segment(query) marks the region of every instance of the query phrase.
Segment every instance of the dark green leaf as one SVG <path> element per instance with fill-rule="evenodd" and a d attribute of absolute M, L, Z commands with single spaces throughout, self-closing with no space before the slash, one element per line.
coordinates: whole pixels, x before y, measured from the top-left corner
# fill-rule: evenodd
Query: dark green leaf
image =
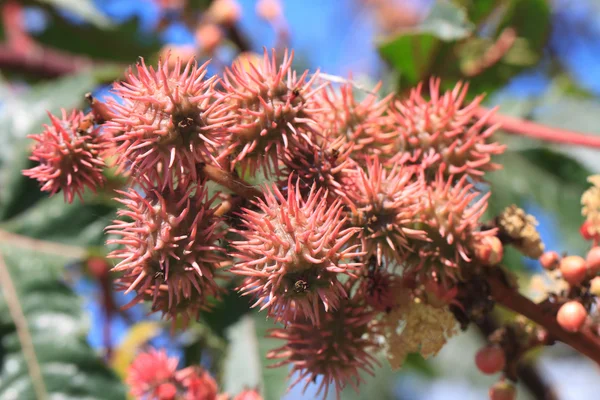
<path fill-rule="evenodd" d="M 43 199 L 19 215 L 1 224 L 0 228 L 15 233 L 35 238 L 77 246 L 102 246 L 104 242 L 104 229 L 115 217 L 116 203 L 91 202 L 89 198 L 84 204 L 76 200 L 73 204 L 65 204 L 63 197 L 59 195 Z"/>
<path fill-rule="evenodd" d="M 457 40 L 467 38 L 473 30 L 473 25 L 467 20 L 465 10 L 448 2 L 437 2 L 422 23 L 416 27 L 403 31 L 395 37 L 387 40 L 380 44 L 379 49 L 381 56 L 401 73 L 401 79 L 407 80 L 409 85 L 413 85 L 428 76 L 442 42 L 447 42 L 451 43 Z"/>
<path fill-rule="evenodd" d="M 7 264 L 19 298 L 27 323 L 46 388 L 51 397 L 69 399 L 125 399 L 125 390 L 117 377 L 104 364 L 87 343 L 86 338 L 86 325 L 81 310 L 81 304 L 75 294 L 60 281 L 61 261 L 3 244 L 0 248 Z M 3 356 L 0 377 L 0 399 L 36 399 L 18 337 L 3 296 L 0 300 L 0 333 Z"/>
<path fill-rule="evenodd" d="M 588 186 L 586 179 L 590 172 L 579 163 L 568 156 L 546 149 L 523 150 L 507 151 L 504 155 L 497 157 L 496 161 L 504 165 L 502 170 L 489 174 L 489 179 L 492 189 L 492 196 L 489 203 L 489 215 L 497 215 L 505 207 L 514 203 L 521 205 L 528 201 L 534 202 L 556 217 L 561 230 L 564 248 L 555 250 L 583 250 L 585 244 L 578 233 L 579 227 L 582 222 L 580 203 L 581 194 Z"/>
<path fill-rule="evenodd" d="M 125 23 L 117 25 L 110 29 L 102 29 L 89 25 L 74 25 L 55 15 L 47 29 L 35 39 L 48 46 L 64 50 L 74 54 L 85 55 L 95 60 L 102 60 L 128 63 L 133 63 L 141 56 L 146 57 L 150 56 L 160 49 L 160 44 L 154 32 L 142 32 L 137 20 L 133 19 Z"/>

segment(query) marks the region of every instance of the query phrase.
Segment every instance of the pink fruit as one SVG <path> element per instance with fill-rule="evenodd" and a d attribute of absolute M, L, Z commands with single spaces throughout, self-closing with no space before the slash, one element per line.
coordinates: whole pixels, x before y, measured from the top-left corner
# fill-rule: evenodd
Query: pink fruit
<path fill-rule="evenodd" d="M 494 345 L 490 345 L 483 348 L 478 351 L 475 357 L 475 362 L 478 369 L 482 372 L 486 374 L 493 374 L 501 371 L 504 369 L 506 361 L 504 352 L 502 348 Z"/>
<path fill-rule="evenodd" d="M 574 301 L 569 301 L 561 306 L 558 312 L 557 317 L 557 321 L 561 327 L 567 331 L 571 332 L 575 332 L 579 331 L 585 322 L 587 316 L 587 312 L 581 303 Z"/>
<path fill-rule="evenodd" d="M 586 262 L 582 257 L 578 256 L 569 256 L 562 259 L 559 266 L 563 279 L 571 285 L 579 285 L 585 278 L 587 273 Z"/>

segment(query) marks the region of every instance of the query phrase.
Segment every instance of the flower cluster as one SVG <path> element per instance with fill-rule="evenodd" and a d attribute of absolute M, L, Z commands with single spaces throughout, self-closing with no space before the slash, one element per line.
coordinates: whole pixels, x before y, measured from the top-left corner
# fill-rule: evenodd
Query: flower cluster
<path fill-rule="evenodd" d="M 308 383 L 322 375 L 320 392 L 324 397 L 332 386 L 338 395 L 347 385 L 357 388 L 363 372 L 374 373 L 377 350 L 386 350 L 397 367 L 410 350 L 427 356 L 435 353 L 455 331 L 451 307 L 458 307 L 456 299 L 459 283 L 502 261 L 502 244 L 496 227 L 481 225 L 489 194 L 479 192 L 474 183 L 482 182 L 484 173 L 499 168 L 490 159 L 505 148 L 492 141 L 488 114 L 478 117 L 479 97 L 466 106 L 466 85 L 441 94 L 439 80 L 429 82 L 430 97 L 425 99 L 419 86 L 406 100 L 391 95 L 378 99 L 380 85 L 365 95 L 347 82 L 339 88 L 316 73 L 293 71 L 293 51 L 279 56 L 265 51 L 264 58 L 244 56 L 219 76 L 207 77 L 207 66 L 165 57 L 154 70 L 142 61 L 114 86 L 115 99 L 103 104 L 95 102 L 89 115 L 78 112 L 58 118 L 39 136 L 33 158 L 41 164 L 24 173 L 41 181 L 45 191 L 64 190 L 69 201 L 86 186 L 94 188 L 102 183 L 104 158 L 114 160 L 120 171 L 128 176 L 129 187 L 117 192 L 122 207 L 115 222 L 107 229 L 118 289 L 136 294 L 131 304 L 147 301 L 154 312 L 160 312 L 177 327 L 199 317 L 224 291 L 225 268 L 230 267 L 230 279 L 269 317 L 286 326 L 269 334 L 284 343 L 268 354 Z M 186 393 L 189 399 L 213 398 L 217 391 L 206 376 L 193 368 L 177 372 L 175 362 L 160 353 L 149 353 L 135 362 L 130 375 L 133 395 L 168 399 Z"/>
<path fill-rule="evenodd" d="M 152 348 L 146 352 L 139 353 L 129 367 L 127 379 L 131 394 L 135 399 L 158 400 L 173 400 L 177 399 L 196 400 L 263 400 L 257 390 L 244 390 L 232 398 L 226 393 L 218 394 L 218 385 L 212 376 L 205 370 L 198 366 L 194 366 L 178 369 L 179 360 L 175 357 L 169 357 L 165 351 Z"/>

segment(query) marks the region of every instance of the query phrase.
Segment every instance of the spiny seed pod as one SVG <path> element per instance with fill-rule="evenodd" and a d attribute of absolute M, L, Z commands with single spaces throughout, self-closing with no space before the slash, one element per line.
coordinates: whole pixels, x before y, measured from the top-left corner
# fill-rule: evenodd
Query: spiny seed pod
<path fill-rule="evenodd" d="M 181 399 L 190 400 L 216 400 L 218 387 L 216 382 L 214 379 L 206 370 L 199 366 L 191 366 L 176 372 L 176 377 L 186 395 Z"/>
<path fill-rule="evenodd" d="M 280 172 L 287 184 L 287 178 L 292 173 L 296 174 L 300 179 L 303 194 L 307 194 L 314 183 L 319 188 L 325 189 L 332 201 L 338 198 L 348 198 L 348 192 L 353 189 L 353 176 L 357 168 L 356 164 L 350 157 L 352 146 L 342 140 L 332 140 L 328 138 L 309 140 L 300 136 L 290 138 L 289 144 L 282 154 L 282 161 L 285 168 Z"/>
<path fill-rule="evenodd" d="M 481 349 L 476 353 L 475 360 L 476 365 L 479 370 L 485 374 L 494 374 L 503 370 L 506 363 L 506 359 L 504 351 L 501 347 L 493 345 L 487 346 Z"/>
<path fill-rule="evenodd" d="M 375 336 L 374 313 L 367 310 L 353 299 L 342 301 L 338 310 L 322 313 L 323 317 L 320 326 L 316 326 L 311 320 L 301 318 L 288 324 L 286 328 L 271 330 L 269 337 L 287 341 L 284 345 L 267 353 L 267 357 L 271 359 L 282 360 L 272 366 L 277 367 L 291 364 L 290 376 L 298 376 L 292 387 L 302 380 L 306 381 L 306 387 L 321 375 L 322 379 L 315 396 L 321 396 L 325 400 L 330 386 L 334 385 L 338 398 L 342 389 L 349 385 L 358 392 L 358 385 L 363 380 L 359 374 L 361 370 L 373 375 L 375 366 L 380 365 L 374 356 L 378 347 Z"/>
<path fill-rule="evenodd" d="M 556 269 L 559 265 L 561 258 L 559 254 L 557 252 L 553 251 L 549 251 L 544 253 L 540 256 L 539 260 L 543 268 L 547 270 L 552 270 Z"/>
<path fill-rule="evenodd" d="M 381 87 L 381 82 L 361 101 L 357 101 L 351 84 L 343 84 L 337 93 L 334 89 L 320 91 L 318 100 L 323 110 L 317 117 L 325 131 L 331 132 L 331 135 L 349 142 L 353 145 L 353 155 L 358 156 L 369 154 L 386 154 L 393 151 L 393 140 L 396 134 L 385 133 L 383 128 L 390 125 L 390 118 L 384 114 L 388 108 L 392 95 L 379 100 L 376 93 Z"/>
<path fill-rule="evenodd" d="M 263 62 L 258 65 L 251 64 L 248 70 L 242 63 L 234 62 L 230 69 L 226 70 L 223 82 L 231 109 L 230 117 L 235 121 L 230 131 L 231 141 L 227 154 L 233 154 L 232 166 L 241 165 L 243 176 L 247 170 L 253 175 L 259 167 L 266 167 L 266 172 L 277 169 L 278 165 L 277 157 L 288 144 L 290 135 L 302 135 L 309 131 L 319 135 L 321 130 L 313 117 L 317 109 L 313 97 L 322 87 L 311 88 L 318 74 L 307 80 L 308 70 L 298 77 L 291 67 L 293 55 L 286 52 L 280 66 L 276 61 L 275 50 L 270 59 L 268 53 L 265 49 Z"/>
<path fill-rule="evenodd" d="M 313 187 L 307 198 L 302 198 L 299 183 L 293 184 L 290 176 L 286 198 L 277 188 L 265 190 L 265 200 L 256 201 L 257 211 L 244 208 L 242 217 L 245 230 L 239 232 L 245 240 L 233 242 L 239 261 L 233 268 L 231 272 L 248 277 L 241 289 L 242 293 L 254 295 L 257 300 L 254 306 L 259 305 L 278 321 L 292 321 L 298 316 L 304 316 L 315 324 L 319 323 L 320 303 L 325 311 L 338 308 L 339 301 L 347 295 L 337 276 L 339 274 L 353 276 L 362 263 L 344 261 L 364 254 L 356 251 L 357 245 L 349 245 L 349 241 L 357 232 L 357 228 L 345 228 L 346 219 L 343 215 L 342 202 L 338 200 L 328 205 L 326 192 Z"/>
<path fill-rule="evenodd" d="M 118 235 L 122 238 L 108 240 L 109 244 L 124 245 L 110 253 L 109 257 L 122 260 L 112 270 L 126 272 L 120 279 L 122 289 L 127 284 L 125 292 L 136 291 L 138 296 L 134 299 L 134 303 L 151 298 L 154 311 L 161 311 L 169 317 L 174 317 L 182 313 L 186 318 L 188 306 L 197 311 L 207 306 L 207 297 L 218 295 L 220 290 L 215 280 L 215 274 L 220 262 L 225 261 L 224 250 L 216 244 L 225 234 L 219 229 L 220 219 L 214 215 L 214 209 L 205 189 L 202 185 L 150 191 L 146 197 L 132 189 L 127 192 L 118 192 L 124 197 L 118 200 L 127 207 L 117 214 L 130 220 L 117 220 L 107 228 L 108 233 Z"/>
<path fill-rule="evenodd" d="M 587 312 L 581 303 L 577 301 L 569 301 L 562 305 L 559 310 L 557 314 L 557 321 L 562 328 L 569 332 L 578 332 L 583 326 L 587 317 Z"/>
<path fill-rule="evenodd" d="M 560 271 L 563 279 L 571 285 L 576 286 L 580 284 L 586 277 L 587 273 L 586 262 L 582 257 L 574 255 L 575 256 L 568 256 L 562 259 L 559 266 Z"/>
<path fill-rule="evenodd" d="M 163 350 L 150 349 L 150 351 L 138 354 L 128 369 L 127 378 L 127 383 L 130 388 L 131 395 L 137 399 L 146 398 L 160 399 L 169 397 L 161 397 L 161 393 L 164 395 L 168 391 L 172 391 L 170 386 L 174 386 L 175 380 L 175 373 L 177 369 L 178 361 L 177 357 L 168 357 L 167 353 Z M 177 392 L 177 387 L 174 391 Z"/>
<path fill-rule="evenodd" d="M 263 397 L 262 397 L 257 389 L 246 389 L 234 396 L 233 400 L 263 400 Z"/>
<path fill-rule="evenodd" d="M 474 252 L 472 248 L 476 243 L 480 243 L 487 236 L 496 236 L 497 230 L 479 231 L 479 221 L 486 209 L 489 193 L 483 195 L 475 191 L 473 185 L 467 182 L 467 175 L 457 180 L 452 176 L 446 179 L 442 171 L 437 174 L 436 180 L 429 184 L 418 201 L 419 209 L 415 214 L 420 228 L 426 232 L 427 241 L 414 242 L 415 251 L 408 262 L 411 267 L 416 269 L 427 267 L 422 271 L 438 270 L 442 277 L 452 277 L 457 273 L 463 273 L 459 266 L 472 261 Z"/>
<path fill-rule="evenodd" d="M 355 181 L 356 190 L 350 193 L 351 225 L 362 229 L 360 238 L 363 250 L 367 253 L 367 258 L 374 254 L 380 266 L 383 260 L 401 263 L 411 251 L 410 240 L 425 240 L 425 232 L 413 228 L 414 220 L 418 207 L 416 199 L 420 198 L 423 188 L 422 182 L 413 180 L 414 176 L 412 169 L 396 166 L 387 171 L 375 156 L 367 161 L 366 173 L 361 169 Z"/>
<path fill-rule="evenodd" d="M 364 297 L 366 304 L 373 308 L 374 310 L 382 312 L 389 312 L 399 305 L 399 291 L 403 290 L 402 282 L 399 276 L 385 271 L 381 266 L 377 266 L 375 262 L 371 264 L 367 273 L 363 278 L 358 292 Z"/>
<path fill-rule="evenodd" d="M 215 161 L 212 152 L 221 144 L 230 121 L 224 101 L 224 96 L 217 94 L 214 88 L 217 83 L 217 76 L 204 81 L 208 63 L 198 66 L 194 60 L 190 60 L 183 69 L 179 58 L 173 67 L 169 68 L 169 60 L 159 61 L 157 70 L 147 67 L 142 59 L 137 65 L 135 72 L 130 69 L 124 81 L 116 84 L 112 91 L 122 99 L 122 103 L 112 99 L 109 103 L 114 117 L 105 124 L 107 132 L 111 133 L 116 146 L 116 162 L 121 169 L 129 168 L 135 177 L 146 176 L 149 180 L 162 186 L 173 186 L 175 182 L 182 180 L 191 174 L 192 180 L 196 180 L 196 163 Z"/>
<path fill-rule="evenodd" d="M 391 108 L 391 114 L 395 120 L 396 143 L 395 148 L 396 155 L 390 161 L 405 164 L 417 164 L 434 173 L 442 163 L 447 166 L 446 173 L 457 176 L 467 175 L 474 179 L 480 179 L 486 171 L 497 170 L 500 166 L 491 162 L 491 156 L 503 153 L 505 146 L 488 141 L 498 126 L 483 129 L 492 112 L 490 112 L 473 122 L 476 117 L 476 113 L 483 96 L 478 97 L 468 105 L 463 105 L 469 87 L 459 82 L 454 89 L 440 94 L 440 79 L 431 79 L 429 84 L 430 100 L 424 99 L 422 95 L 422 85 L 411 91 L 410 97 L 406 100 L 396 101 Z"/>
<path fill-rule="evenodd" d="M 600 246 L 595 246 L 591 248 L 586 257 L 586 266 L 590 275 L 593 276 L 597 275 L 600 271 Z"/>
<path fill-rule="evenodd" d="M 94 192 L 106 182 L 103 173 L 105 164 L 101 156 L 108 147 L 104 135 L 100 135 L 89 118 L 80 111 L 74 110 L 69 114 L 63 108 L 61 118 L 48 113 L 52 125 L 44 125 L 44 131 L 40 134 L 28 136 L 37 142 L 34 148 L 30 159 L 39 163 L 36 167 L 23 171 L 23 175 L 36 179 L 42 184 L 41 191 L 46 191 L 53 195 L 60 191 L 64 193 L 65 202 L 71 203 L 76 195 L 82 200 L 82 195 L 85 188 L 89 188 Z"/>

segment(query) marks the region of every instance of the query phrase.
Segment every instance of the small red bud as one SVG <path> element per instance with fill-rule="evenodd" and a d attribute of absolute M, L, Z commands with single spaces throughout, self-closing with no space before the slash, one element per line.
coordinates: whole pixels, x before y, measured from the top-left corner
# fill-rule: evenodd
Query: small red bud
<path fill-rule="evenodd" d="M 580 233 L 584 240 L 599 240 L 600 238 L 600 234 L 596 233 L 597 234 L 592 234 L 590 231 L 590 227 L 591 223 L 589 221 L 585 221 L 580 227 Z"/>
<path fill-rule="evenodd" d="M 558 253 L 554 251 L 549 251 L 544 253 L 543 253 L 539 260 L 543 268 L 547 270 L 552 270 L 558 267 L 560 261 L 560 257 Z"/>
<path fill-rule="evenodd" d="M 490 400 L 512 400 L 516 399 L 516 390 L 513 384 L 504 381 L 500 381 L 493 385 L 489 390 L 489 396 Z"/>
<path fill-rule="evenodd" d="M 557 317 L 557 321 L 561 327 L 567 331 L 571 332 L 575 332 L 579 331 L 585 322 L 587 316 L 587 312 L 581 303 L 574 301 L 569 301 L 561 306 L 558 312 Z"/>
<path fill-rule="evenodd" d="M 504 352 L 502 348 L 494 345 L 490 345 L 483 348 L 478 351 L 475 357 L 475 362 L 478 369 L 485 374 L 493 374 L 501 371 L 504 369 L 506 361 Z"/>
<path fill-rule="evenodd" d="M 593 276 L 598 274 L 600 271 L 600 246 L 595 246 L 591 248 L 586 257 L 586 261 L 589 274 Z"/>
<path fill-rule="evenodd" d="M 487 236 L 482 238 L 480 242 L 475 245 L 475 254 L 477 259 L 481 262 L 487 265 L 496 265 L 502 261 L 503 255 L 503 246 L 501 240 L 494 236 Z"/>
<path fill-rule="evenodd" d="M 562 259 L 560 263 L 560 271 L 564 280 L 570 284 L 575 286 L 580 284 L 585 278 L 587 273 L 586 264 L 585 260 L 579 256 L 569 256 Z"/>

